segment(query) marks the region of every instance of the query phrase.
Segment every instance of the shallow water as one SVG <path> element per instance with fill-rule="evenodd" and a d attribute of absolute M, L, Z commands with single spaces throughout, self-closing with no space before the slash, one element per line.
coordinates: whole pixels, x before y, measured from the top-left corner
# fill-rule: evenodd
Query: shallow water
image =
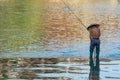
<path fill-rule="evenodd" d="M 30 59 L 23 58 L 5 59 L 1 58 L 0 61 L 0 78 L 4 80 L 20 80 L 18 79 L 27 80 L 82 80 L 80 79 L 85 80 L 119 80 L 120 78 L 119 74 L 120 72 L 120 68 L 119 70 L 120 65 L 119 62 L 120 60 L 118 59 L 100 59 L 100 65 L 99 63 L 100 69 L 99 71 L 95 70 L 95 71 L 90 69 L 89 63 L 88 59 L 78 58 L 28 58 Z M 91 66 L 93 66 L 92 63 Z"/>
<path fill-rule="evenodd" d="M 87 31 L 86 30 L 75 17 L 73 14 L 70 14 L 70 10 L 65 6 L 61 0 L 30 0 L 32 1 L 24 0 L 25 1 L 19 0 L 0 0 L 0 52 L 1 56 L 0 57 L 8 58 L 19 57 L 25 57 L 23 58 L 30 57 L 34 58 L 43 57 L 88 57 L 89 53 L 89 36 Z M 101 30 L 102 34 L 101 39 L 101 52 L 100 56 L 102 57 L 115 58 L 120 58 L 120 36 L 119 38 L 120 32 L 120 23 L 119 25 L 120 17 L 120 1 L 118 0 L 91 0 L 81 1 L 76 0 L 72 1 L 64 0 L 66 4 L 68 4 L 73 11 L 83 22 L 83 23 L 87 26 L 92 23 L 99 23 L 101 26 Z"/>
<path fill-rule="evenodd" d="M 119 24 L 120 18 L 120 0 L 75 0 L 71 1 L 67 0 L 64 0 L 67 5 L 70 6 L 71 10 L 81 19 L 86 26 L 92 23 L 99 23 L 101 26 L 101 48 L 100 57 L 101 57 L 99 67 L 100 65 L 100 69 L 92 70 L 91 65 L 89 65 L 89 60 L 87 59 L 89 55 L 89 35 L 87 31 L 75 17 L 65 5 L 61 0 L 0 0 L 0 79 L 3 80 L 34 80 L 90 80 L 118 80 L 120 79 L 119 75 L 120 71 L 119 67 L 120 67 L 119 61 L 120 55 L 120 22 Z"/>

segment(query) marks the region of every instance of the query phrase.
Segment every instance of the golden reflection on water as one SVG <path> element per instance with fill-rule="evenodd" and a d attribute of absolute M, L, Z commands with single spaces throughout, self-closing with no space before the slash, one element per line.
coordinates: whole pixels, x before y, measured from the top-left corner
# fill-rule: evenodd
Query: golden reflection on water
<path fill-rule="evenodd" d="M 69 78 L 65 77 L 53 77 L 47 76 L 49 77 L 40 76 L 40 77 L 36 75 L 39 73 L 43 74 L 47 73 L 45 74 L 50 73 L 67 73 L 65 72 L 76 74 L 87 74 L 85 73 L 79 72 L 75 72 L 71 70 L 77 70 L 75 69 L 82 70 L 82 68 L 69 67 L 69 70 L 67 66 L 57 65 L 57 64 L 61 62 L 66 62 L 67 64 L 68 60 L 67 59 L 59 58 L 38 58 L 34 59 L 36 58 L 23 59 L 25 58 L 21 59 L 23 58 L 11 59 L 2 59 L 1 57 L 0 62 L 0 71 L 1 75 L 0 73 L 0 78 L 4 78 L 8 79 L 6 78 L 21 79 L 30 79 L 28 80 L 35 79 L 51 79 L 49 78 L 53 79 L 72 80 L 68 77 Z M 83 63 L 87 61 L 87 59 L 78 59 L 80 60 L 76 59 L 70 59 L 70 62 L 74 62 L 81 63 L 79 62 Z"/>
<path fill-rule="evenodd" d="M 82 43 L 83 44 L 89 43 L 89 35 L 87 31 L 75 17 L 73 14 L 70 14 L 70 11 L 66 6 L 61 0 L 43 0 L 45 1 L 37 0 L 33 0 L 29 1 L 27 0 L 23 1 L 17 0 L 0 0 L 0 11 L 1 9 L 0 16 L 0 52 L 4 54 L 5 53 L 24 53 L 37 52 L 44 53 L 45 51 L 49 52 L 53 52 L 55 51 L 64 49 L 74 45 L 74 44 L 78 44 L 80 47 Z M 119 39 L 120 28 L 119 23 L 120 20 L 119 15 L 119 0 L 109 0 L 105 1 L 101 0 L 102 1 L 96 0 L 97 1 L 91 0 L 83 1 L 73 0 L 75 1 L 64 0 L 66 4 L 68 4 L 72 10 L 83 22 L 86 26 L 87 26 L 92 23 L 99 23 L 101 26 L 101 30 L 102 34 L 101 39 L 103 44 L 105 43 L 109 43 L 108 41 L 111 39 Z M 110 44 L 116 43 L 114 44 L 116 44 L 120 43 L 119 41 L 115 43 L 115 40 L 111 40 Z"/>
<path fill-rule="evenodd" d="M 87 31 L 80 23 L 75 17 L 74 15 L 70 13 L 69 9 L 65 6 L 61 0 L 30 0 L 32 1 L 27 0 L 21 1 L 23 0 L 0 0 L 0 54 L 4 54 L 7 53 L 11 54 L 16 53 L 21 54 L 26 52 L 31 53 L 39 52 L 44 53 L 44 51 L 50 52 L 66 48 L 73 45 L 77 43 L 78 45 L 83 46 L 80 44 L 84 43 L 88 43 L 89 41 L 89 36 Z M 69 73 L 76 76 L 81 76 L 86 77 L 86 74 L 88 79 L 89 74 L 88 71 L 89 71 L 88 60 L 86 59 L 72 59 L 50 58 L 46 59 L 42 58 L 35 59 L 31 58 L 26 59 L 22 58 L 10 59 L 5 59 L 1 58 L 0 61 L 0 78 L 12 78 L 17 79 L 15 78 L 24 79 L 29 79 L 29 80 L 37 78 L 39 79 L 43 79 L 72 80 L 72 78 L 70 77 L 56 76 L 58 77 L 47 77 L 43 74 L 56 73 Z M 107 1 L 101 0 L 75 0 L 71 1 L 67 0 L 64 0 L 70 7 L 73 11 L 84 23 L 87 26 L 92 23 L 99 23 L 101 26 L 102 35 L 101 38 L 103 44 L 106 43 L 114 44 L 118 44 L 120 43 L 118 40 L 117 42 L 113 39 L 119 40 L 120 39 L 119 34 L 120 36 L 120 23 L 119 25 L 120 17 L 119 8 L 120 0 L 105 0 Z M 108 72 L 109 70 L 107 66 Z M 40 76 L 38 75 L 40 72 Z M 110 61 L 109 59 L 108 62 Z M 106 66 L 105 69 L 106 71 Z"/>
<path fill-rule="evenodd" d="M 88 33 L 81 23 L 77 20 L 73 14 L 69 14 L 71 13 L 64 3 L 60 0 L 54 1 L 56 0 L 53 0 L 49 2 L 49 8 L 47 8 L 47 12 L 48 12 L 45 16 L 46 20 L 45 21 L 45 29 L 47 33 L 45 33 L 49 36 L 46 36 L 46 38 L 49 42 L 50 43 L 46 46 L 55 44 L 58 45 L 53 48 L 59 48 L 60 50 L 60 47 L 63 48 L 66 46 L 62 44 L 66 44 L 67 46 L 72 45 L 76 43 L 80 44 L 83 43 L 88 43 L 89 41 L 89 37 Z M 66 4 L 68 4 L 73 11 L 83 22 L 86 26 L 87 26 L 92 23 L 99 23 L 101 26 L 101 33 L 102 31 L 101 41 L 104 46 L 105 43 L 109 43 L 108 41 L 113 38 L 114 39 L 119 39 L 120 28 L 119 23 L 120 19 L 119 18 L 119 14 L 117 14 L 115 13 L 119 5 L 119 1 L 117 0 L 97 1 L 99 0 L 95 1 L 94 0 L 80 1 L 76 0 L 72 1 L 64 0 Z M 119 43 L 115 43 L 115 40 L 111 40 L 110 44 L 114 43 L 117 44 Z M 107 5 L 108 4 L 110 5 Z M 103 5 L 105 6 L 102 6 Z"/>

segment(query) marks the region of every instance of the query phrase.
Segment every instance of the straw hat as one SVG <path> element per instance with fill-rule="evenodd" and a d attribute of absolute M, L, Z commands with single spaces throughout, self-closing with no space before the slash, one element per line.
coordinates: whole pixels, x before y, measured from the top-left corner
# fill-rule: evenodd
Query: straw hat
<path fill-rule="evenodd" d="M 96 24 L 91 24 L 87 27 L 87 31 L 88 30 L 93 27 L 99 27 L 101 25 L 94 23 Z"/>

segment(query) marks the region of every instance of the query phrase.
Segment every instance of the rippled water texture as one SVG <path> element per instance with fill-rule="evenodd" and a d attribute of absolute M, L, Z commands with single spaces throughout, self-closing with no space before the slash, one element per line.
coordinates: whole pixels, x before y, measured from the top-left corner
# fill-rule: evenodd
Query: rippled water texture
<path fill-rule="evenodd" d="M 89 53 L 89 35 L 87 31 L 75 17 L 66 6 L 61 0 L 23 0 L 0 0 L 0 51 L 1 57 L 6 57 L 10 58 L 17 57 L 35 57 L 33 58 L 40 57 L 88 57 Z M 71 9 L 83 22 L 83 23 L 87 26 L 92 23 L 99 23 L 101 26 L 101 30 L 102 34 L 101 39 L 101 57 L 110 57 L 119 58 L 120 56 L 119 51 L 120 53 L 120 23 L 119 25 L 120 19 L 120 1 L 118 0 L 75 0 L 71 1 L 67 0 L 64 0 L 65 2 Z"/>
<path fill-rule="evenodd" d="M 83 22 L 87 26 L 92 23 L 96 23 L 100 24 L 101 32 L 102 33 L 101 38 L 101 42 L 100 61 L 96 59 L 96 62 L 89 61 L 88 57 L 89 55 L 89 35 L 86 29 L 76 18 L 62 1 L 63 0 L 0 0 L 0 80 L 28 80 L 119 80 L 120 78 L 119 74 L 120 72 L 120 33 L 120 0 L 64 0 L 65 2 L 71 9 Z"/>
<path fill-rule="evenodd" d="M 100 59 L 100 66 L 98 65 L 96 66 L 99 66 L 99 69 L 95 68 L 96 69 L 92 69 L 93 63 L 90 63 L 90 68 L 88 62 L 89 62 L 88 59 L 72 58 L 65 58 L 67 59 L 61 58 L 38 58 L 36 59 L 32 58 L 26 59 L 20 58 L 16 58 L 18 59 L 0 59 L 0 76 L 1 80 L 20 80 L 18 79 L 27 80 L 119 80 L 120 78 L 119 74 L 120 70 L 119 68 L 120 66 L 120 60 L 116 59 L 117 60 L 104 59 Z"/>

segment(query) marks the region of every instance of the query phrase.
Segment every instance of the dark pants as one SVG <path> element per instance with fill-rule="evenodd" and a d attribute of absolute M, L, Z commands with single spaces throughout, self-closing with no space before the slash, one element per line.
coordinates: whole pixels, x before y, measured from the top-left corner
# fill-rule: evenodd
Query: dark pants
<path fill-rule="evenodd" d="M 100 39 L 98 38 L 93 38 L 91 39 L 90 48 L 90 58 L 94 57 L 93 56 L 94 49 L 96 48 L 96 50 L 95 53 L 96 51 L 95 55 L 96 53 L 96 58 L 99 58 L 100 46 Z"/>

